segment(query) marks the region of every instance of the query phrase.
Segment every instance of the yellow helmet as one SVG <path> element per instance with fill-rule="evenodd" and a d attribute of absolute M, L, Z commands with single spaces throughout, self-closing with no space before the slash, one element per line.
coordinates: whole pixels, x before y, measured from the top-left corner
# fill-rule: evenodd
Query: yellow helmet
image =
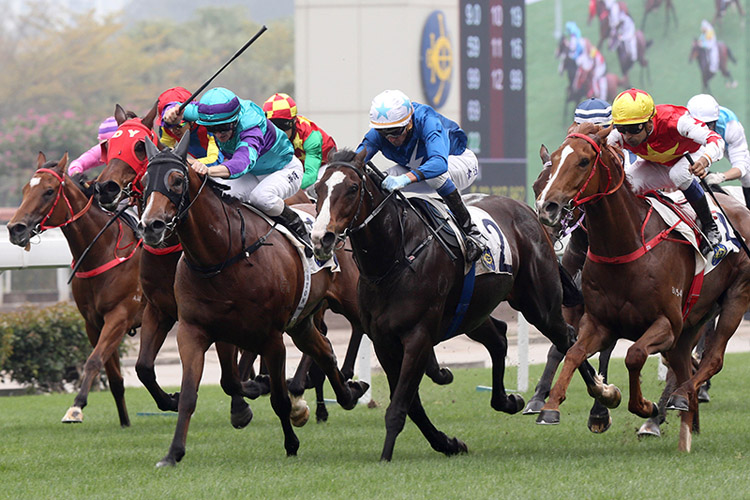
<path fill-rule="evenodd" d="M 612 116 L 614 125 L 623 125 L 643 123 L 649 120 L 655 114 L 655 106 L 652 98 L 647 92 L 632 88 L 620 93 L 614 100 L 612 106 Z"/>

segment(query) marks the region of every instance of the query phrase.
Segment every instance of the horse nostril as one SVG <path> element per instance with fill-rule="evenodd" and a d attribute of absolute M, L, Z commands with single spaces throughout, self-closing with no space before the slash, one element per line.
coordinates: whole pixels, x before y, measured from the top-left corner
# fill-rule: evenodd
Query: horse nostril
<path fill-rule="evenodd" d="M 157 219 L 148 224 L 148 229 L 152 231 L 153 232 L 158 233 L 164 231 L 166 228 L 166 224 L 164 221 Z"/>
<path fill-rule="evenodd" d="M 27 229 L 27 225 L 22 223 L 18 223 L 11 226 L 9 224 L 8 228 L 9 232 L 13 235 L 19 235 L 24 233 Z"/>
<path fill-rule="evenodd" d="M 330 232 L 326 232 L 321 240 L 321 245 L 326 248 L 332 246 L 335 240 L 335 236 L 334 233 L 329 231 Z"/>

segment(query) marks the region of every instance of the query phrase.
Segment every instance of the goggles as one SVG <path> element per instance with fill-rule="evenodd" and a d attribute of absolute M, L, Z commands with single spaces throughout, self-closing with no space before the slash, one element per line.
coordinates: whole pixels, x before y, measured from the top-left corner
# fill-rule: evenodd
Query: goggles
<path fill-rule="evenodd" d="M 220 124 L 216 125 L 206 126 L 206 130 L 210 133 L 215 134 L 219 133 L 223 133 L 231 131 L 235 127 L 235 122 L 228 123 Z"/>
<path fill-rule="evenodd" d="M 401 136 L 406 130 L 408 126 L 404 125 L 406 126 L 388 128 L 378 129 L 377 130 L 380 135 L 385 138 L 397 138 Z"/>
<path fill-rule="evenodd" d="M 615 129 L 622 134 L 626 134 L 635 135 L 640 133 L 645 127 L 645 122 L 644 123 L 621 125 L 614 125 Z"/>
<path fill-rule="evenodd" d="M 294 120 L 284 119 L 276 118 L 278 119 L 271 119 L 272 122 L 276 127 L 285 132 L 291 129 L 293 129 L 292 128 L 294 124 Z"/>

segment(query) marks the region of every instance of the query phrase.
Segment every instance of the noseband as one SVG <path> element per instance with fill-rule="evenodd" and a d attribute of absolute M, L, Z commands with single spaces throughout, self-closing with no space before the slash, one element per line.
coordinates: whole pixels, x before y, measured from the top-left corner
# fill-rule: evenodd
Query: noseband
<path fill-rule="evenodd" d="M 602 161 L 602 149 L 592 138 L 587 135 L 578 133 L 571 133 L 565 139 L 577 138 L 582 139 L 589 143 L 594 149 L 596 153 L 593 166 L 588 177 L 582 186 L 570 202 L 574 208 L 585 203 L 597 201 L 604 197 L 612 194 L 618 190 L 622 185 L 625 179 L 624 164 L 621 164 L 622 169 L 620 181 L 610 190 L 612 183 L 612 173 L 610 167 Z M 596 172 L 597 165 L 601 165 L 607 171 L 607 186 L 603 192 L 598 192 L 582 199 L 578 199 L 583 193 Z"/>
<path fill-rule="evenodd" d="M 88 203 L 79 213 L 75 214 L 72 208 L 70 201 L 64 191 L 64 186 L 65 182 L 64 178 L 55 171 L 47 168 L 40 168 L 35 173 L 47 173 L 52 175 L 59 181 L 59 185 L 56 197 L 49 211 L 40 222 L 32 231 L 34 236 L 48 229 L 61 228 L 66 226 L 77 220 L 86 213 L 91 206 L 93 201 L 93 196 L 90 197 Z M 61 197 L 64 199 L 71 217 L 65 220 L 62 224 L 49 226 L 44 223 L 50 218 L 56 207 Z"/>

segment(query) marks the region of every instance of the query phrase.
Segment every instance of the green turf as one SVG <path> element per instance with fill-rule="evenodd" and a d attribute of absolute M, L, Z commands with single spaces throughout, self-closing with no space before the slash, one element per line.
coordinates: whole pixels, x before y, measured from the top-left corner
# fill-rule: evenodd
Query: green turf
<path fill-rule="evenodd" d="M 662 438 L 639 441 L 634 434 L 642 420 L 627 412 L 627 400 L 613 412 L 613 427 L 603 435 L 590 434 L 585 424 L 591 402 L 579 377 L 575 378 L 562 409 L 560 426 L 537 426 L 533 417 L 495 413 L 489 406 L 489 392 L 476 391 L 477 385 L 490 385 L 489 369 L 455 370 L 455 383 L 441 388 L 424 381 L 421 394 L 429 415 L 440 429 L 467 442 L 469 454 L 448 458 L 432 450 L 410 421 L 396 443 L 393 463 L 379 463 L 387 398 L 383 375 L 374 377 L 375 410 L 360 406 L 349 413 L 331 404 L 328 424 L 309 423 L 296 431 L 301 442 L 298 457 L 285 457 L 280 426 L 266 397 L 251 402 L 256 416 L 245 430 L 234 430 L 229 423 L 229 402 L 217 386 L 202 386 L 196 413 L 189 429 L 186 458 L 174 468 L 156 469 L 154 465 L 166 453 L 177 421 L 175 416 L 136 416 L 157 411 L 145 389 L 128 389 L 126 395 L 133 426 L 121 430 L 109 392 L 91 393 L 83 424 L 60 424 L 60 418 L 72 401 L 73 395 L 0 397 L 0 498 L 306 498 L 578 498 L 654 498 L 670 494 L 679 498 L 741 498 L 750 494 L 747 477 L 750 449 L 747 392 L 747 370 L 750 354 L 728 354 L 724 370 L 714 379 L 711 402 L 701 407 L 702 434 L 694 437 L 692 454 L 677 452 L 678 417 L 670 413 Z M 645 395 L 657 399 L 662 386 L 656 379 L 656 358 L 651 358 L 644 372 Z M 626 374 L 622 358 L 612 361 L 611 378 L 627 395 Z M 532 384 L 541 373 L 541 366 L 531 367 Z M 515 369 L 506 372 L 506 380 L 515 381 Z"/>
<path fill-rule="evenodd" d="M 539 146 L 544 143 L 552 152 L 562 143 L 567 126 L 572 122 L 572 109 L 563 117 L 563 105 L 567 78 L 557 73 L 558 64 L 553 54 L 557 44 L 555 37 L 555 0 L 544 0 L 527 6 L 526 14 L 527 150 L 529 187 L 540 171 Z M 647 52 L 650 69 L 650 80 L 641 77 L 640 67 L 636 65 L 630 71 L 630 85 L 649 91 L 657 104 L 663 103 L 684 105 L 691 96 L 702 92 L 700 72 L 696 62 L 688 62 L 692 41 L 700 35 L 700 24 L 702 19 L 712 20 L 714 13 L 714 2 L 707 0 L 679 0 L 674 3 L 678 11 L 679 28 L 675 30 L 673 22 L 665 32 L 665 10 L 663 6 L 651 14 L 644 33 L 653 43 Z M 720 104 L 733 110 L 747 129 L 750 122 L 750 96 L 747 55 L 750 35 L 737 16 L 735 7 L 731 7 L 722 24 L 716 25 L 717 37 L 728 44 L 738 62 L 729 64 L 729 69 L 739 84 L 736 88 L 726 88 L 724 77 L 719 73 L 712 78 L 710 90 Z M 597 44 L 599 29 L 596 20 L 587 26 L 589 0 L 563 0 L 562 23 L 575 20 L 585 36 Z M 645 1 L 628 1 L 629 8 L 636 25 L 640 27 Z M 602 51 L 608 64 L 608 71 L 621 74 L 616 54 L 604 47 Z M 729 168 L 728 160 L 722 160 L 714 169 L 723 172 Z M 532 202 L 533 195 L 529 188 L 527 201 Z"/>

